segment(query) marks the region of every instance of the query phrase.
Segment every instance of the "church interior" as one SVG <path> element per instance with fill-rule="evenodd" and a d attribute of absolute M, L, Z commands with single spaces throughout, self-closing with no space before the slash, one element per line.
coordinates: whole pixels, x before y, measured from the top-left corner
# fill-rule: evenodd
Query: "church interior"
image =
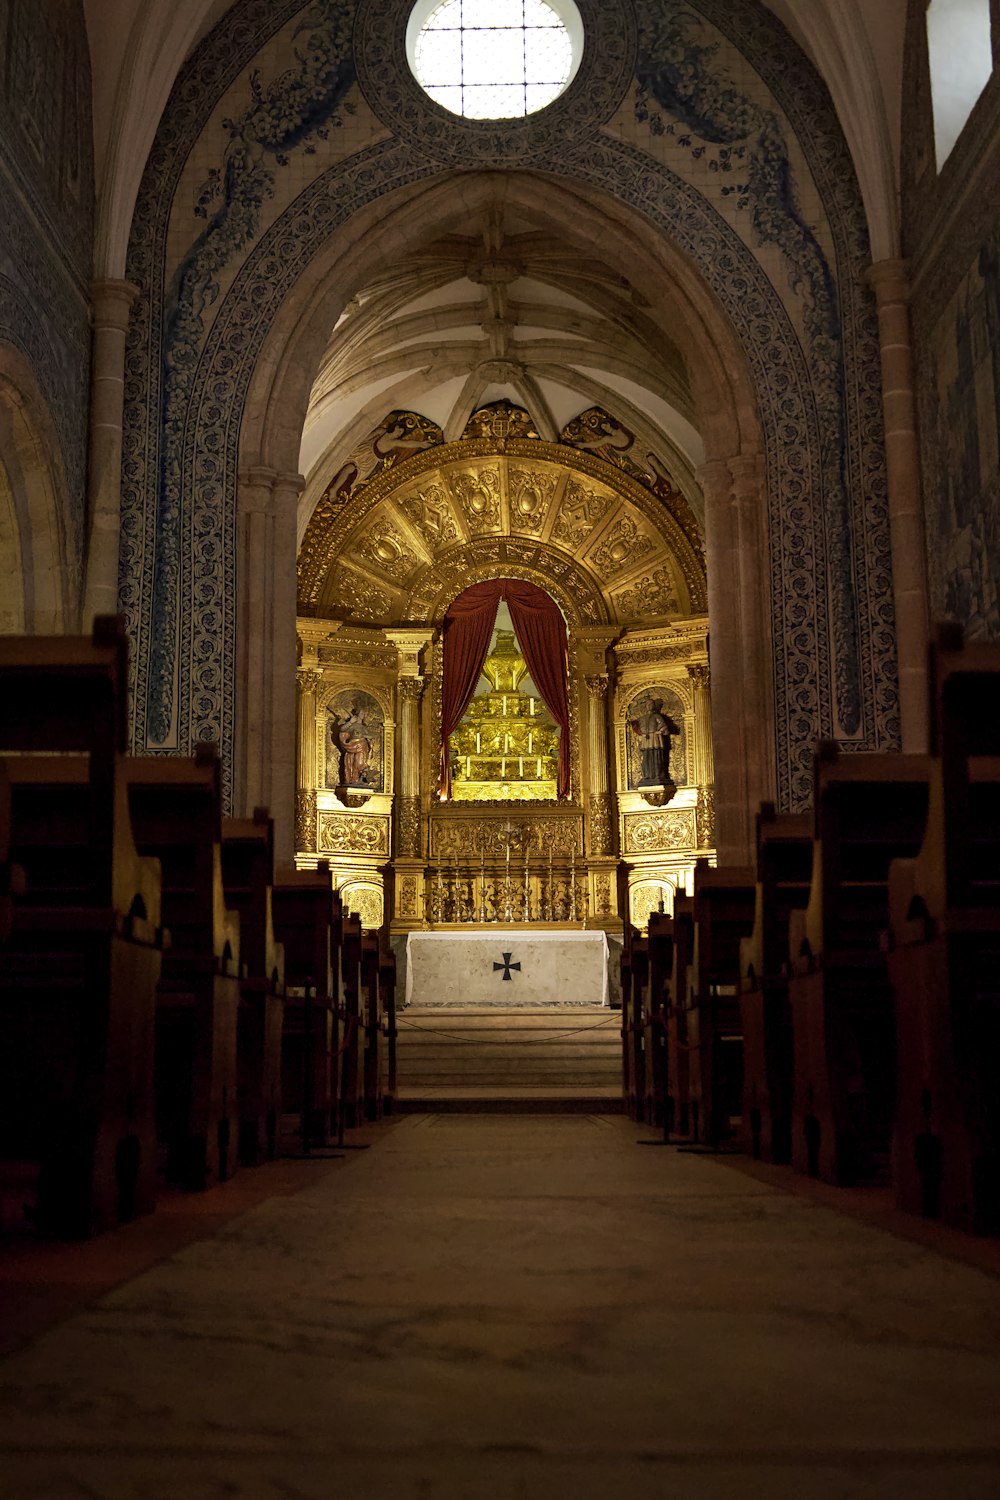
<path fill-rule="evenodd" d="M 996 1497 L 1000 1486 L 1000 0 L 0 0 L 0 1497 L 108 1500 L 466 1500 L 577 1496 Z"/>

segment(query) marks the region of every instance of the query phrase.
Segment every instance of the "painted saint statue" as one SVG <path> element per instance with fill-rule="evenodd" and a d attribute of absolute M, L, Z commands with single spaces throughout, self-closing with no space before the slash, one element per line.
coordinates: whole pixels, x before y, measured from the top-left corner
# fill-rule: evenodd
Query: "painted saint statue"
<path fill-rule="evenodd" d="M 641 786 L 670 784 L 669 758 L 670 754 L 670 736 L 681 734 L 681 729 L 670 716 L 663 712 L 663 700 L 655 697 L 650 704 L 650 711 L 630 721 L 630 727 L 637 737 L 641 753 Z"/>
<path fill-rule="evenodd" d="M 371 738 L 364 711 L 358 704 L 354 704 L 346 719 L 334 721 L 333 732 L 341 753 L 341 784 L 345 786 L 363 786 L 368 784 L 368 770 L 371 751 Z"/>

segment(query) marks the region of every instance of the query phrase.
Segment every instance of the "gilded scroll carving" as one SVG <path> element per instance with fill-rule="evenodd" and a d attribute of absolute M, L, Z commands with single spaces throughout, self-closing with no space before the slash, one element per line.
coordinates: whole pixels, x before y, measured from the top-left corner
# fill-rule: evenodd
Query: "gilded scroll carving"
<path fill-rule="evenodd" d="M 398 498 L 399 505 L 433 552 L 459 539 L 460 532 L 445 490 L 441 484 L 432 484 L 424 488 Z"/>
<path fill-rule="evenodd" d="M 384 904 L 383 893 L 378 887 L 354 885 L 343 887 L 341 891 L 344 907 L 348 911 L 353 912 L 361 919 L 362 927 L 367 930 L 380 928 L 383 921 Z"/>
<path fill-rule="evenodd" d="M 639 619 L 680 611 L 681 605 L 672 571 L 669 567 L 663 566 L 639 579 L 632 585 L 615 596 L 615 607 L 621 619 Z"/>
<path fill-rule="evenodd" d="M 551 535 L 553 540 L 573 549 L 579 547 L 587 538 L 596 523 L 606 515 L 613 502 L 613 495 L 603 490 L 587 489 L 575 479 L 571 479 L 564 494 Z"/>
<path fill-rule="evenodd" d="M 550 850 L 555 858 L 566 858 L 572 853 L 582 855 L 581 831 L 577 818 L 511 817 L 506 809 L 493 817 L 455 820 L 436 818 L 431 822 L 432 858 L 474 861 L 484 855 L 487 860 L 504 859 L 509 844 L 512 860 L 523 860 L 526 847 L 531 861 L 545 860 Z"/>
<path fill-rule="evenodd" d="M 715 785 L 706 785 L 698 787 L 698 799 L 696 811 L 698 834 L 698 847 L 704 849 L 713 848 L 715 844 Z"/>
<path fill-rule="evenodd" d="M 512 530 L 537 535 L 542 529 L 551 499 L 558 481 L 558 474 L 548 470 L 522 468 L 511 465 L 508 474 L 508 490 Z"/>
<path fill-rule="evenodd" d="M 319 820 L 319 853 L 350 853 L 364 855 L 389 855 L 389 824 L 387 818 L 340 814 L 321 814 Z"/>
<path fill-rule="evenodd" d="M 385 576 L 400 582 L 404 581 L 419 564 L 399 529 L 387 518 L 383 518 L 367 530 L 357 549 L 357 556 Z"/>
<path fill-rule="evenodd" d="M 317 794 L 315 790 L 307 789 L 297 791 L 296 802 L 295 831 L 296 848 L 299 852 L 308 853 L 316 852 L 317 842 Z"/>
<path fill-rule="evenodd" d="M 618 520 L 602 543 L 590 555 L 590 562 L 601 577 L 605 579 L 612 578 L 632 566 L 653 549 L 653 543 L 650 537 L 643 532 L 632 517 L 625 515 Z"/>
<path fill-rule="evenodd" d="M 418 796 L 404 797 L 399 800 L 397 812 L 397 856 L 420 856 L 420 800 Z"/>
<path fill-rule="evenodd" d="M 591 794 L 589 801 L 591 853 L 595 855 L 608 855 L 612 853 L 612 799 L 609 793 Z"/>
<path fill-rule="evenodd" d="M 696 848 L 695 812 L 692 808 L 677 811 L 625 817 L 625 853 L 651 853 Z"/>
<path fill-rule="evenodd" d="M 501 523 L 500 471 L 498 467 L 484 467 L 479 469 L 471 469 L 451 475 L 449 481 L 453 493 L 459 501 L 465 513 L 470 532 L 475 535 L 498 531 Z"/>

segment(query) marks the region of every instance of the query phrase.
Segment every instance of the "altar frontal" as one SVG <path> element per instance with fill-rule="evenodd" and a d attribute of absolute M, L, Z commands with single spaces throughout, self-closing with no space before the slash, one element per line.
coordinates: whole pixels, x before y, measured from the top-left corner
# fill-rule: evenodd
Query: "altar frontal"
<path fill-rule="evenodd" d="M 495 928 L 491 931 L 458 933 L 410 932 L 407 941 L 406 1004 L 458 1006 L 606 1006 L 608 1002 L 608 943 L 604 931 L 544 932 Z"/>

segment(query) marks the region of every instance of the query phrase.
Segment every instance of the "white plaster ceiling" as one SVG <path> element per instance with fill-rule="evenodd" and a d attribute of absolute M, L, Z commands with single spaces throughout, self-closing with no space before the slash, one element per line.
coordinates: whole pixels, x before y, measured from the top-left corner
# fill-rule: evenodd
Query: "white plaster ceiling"
<path fill-rule="evenodd" d="M 597 257 L 585 258 L 508 210 L 506 219 L 468 223 L 445 239 L 425 245 L 356 295 L 337 323 L 316 380 L 302 441 L 300 467 L 315 488 L 392 408 L 416 410 L 441 424 L 447 440 L 459 436 L 474 408 L 503 396 L 528 408 L 542 436 L 553 440 L 572 417 L 593 404 L 604 406 L 637 435 L 643 454 L 657 454 L 697 508 L 694 474 L 704 454 L 694 420 L 685 360 L 643 312 L 643 293 Z M 177 72 L 196 43 L 230 7 L 225 0 L 85 0 L 93 64 L 98 211 L 95 274 L 123 276 L 132 213 L 144 165 Z M 773 10 L 825 75 L 852 152 L 865 198 L 875 258 L 898 254 L 897 191 L 902 50 L 907 0 L 767 0 Z"/>
<path fill-rule="evenodd" d="M 85 0 L 94 76 L 95 149 L 99 196 L 95 275 L 123 276 L 130 225 L 139 183 L 158 123 L 179 68 L 196 43 L 229 8 L 229 0 Z M 897 199 L 903 37 L 907 0 L 766 0 L 825 76 L 855 162 L 868 214 L 875 259 L 898 254 Z"/>
<path fill-rule="evenodd" d="M 602 405 L 638 436 L 640 461 L 653 452 L 690 496 L 697 496 L 694 474 L 705 454 L 694 421 L 686 362 L 649 315 L 643 292 L 595 254 L 583 252 L 531 225 L 515 211 L 493 202 L 454 233 L 420 246 L 355 295 L 335 325 L 314 386 L 300 454 L 300 469 L 312 481 L 326 482 L 390 409 L 411 409 L 440 423 L 447 442 L 458 438 L 475 408 L 503 398 L 528 409 L 542 438 L 554 442 L 567 422 L 592 405 Z"/>

